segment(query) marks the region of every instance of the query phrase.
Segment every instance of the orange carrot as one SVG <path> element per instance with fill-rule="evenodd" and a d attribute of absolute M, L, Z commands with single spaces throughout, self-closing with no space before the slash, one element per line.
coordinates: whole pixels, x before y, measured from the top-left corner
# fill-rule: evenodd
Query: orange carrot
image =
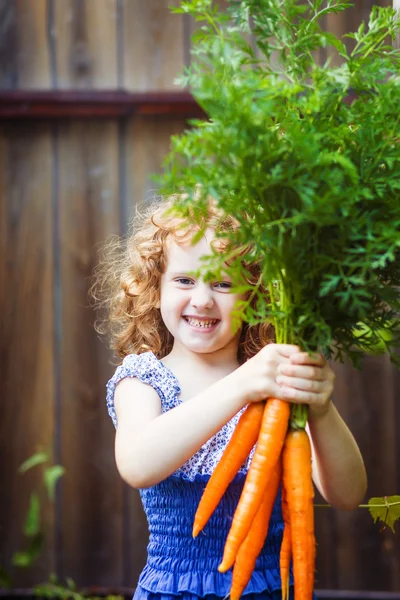
<path fill-rule="evenodd" d="M 238 552 L 234 566 L 230 594 L 230 600 L 239 600 L 246 586 L 250 579 L 256 563 L 257 558 L 261 551 L 268 531 L 269 522 L 281 479 L 282 473 L 282 461 L 279 459 L 272 472 L 270 480 L 259 508 L 249 531 Z"/>
<path fill-rule="evenodd" d="M 232 524 L 225 545 L 223 559 L 218 568 L 219 572 L 225 572 L 234 564 L 237 552 L 248 532 L 259 507 L 273 470 L 280 456 L 287 429 L 290 410 L 289 403 L 276 399 L 269 399 L 265 406 L 260 432 L 256 448 L 234 516 Z"/>
<path fill-rule="evenodd" d="M 314 493 L 311 475 L 311 448 L 308 433 L 304 430 L 290 430 L 287 435 L 283 451 L 283 482 L 286 492 L 291 527 L 295 596 L 297 600 L 311 600 L 314 586 L 315 552 L 315 544 L 313 520 L 313 501 Z"/>
<path fill-rule="evenodd" d="M 208 521 L 230 483 L 246 459 L 257 440 L 264 410 L 264 402 L 250 403 L 241 416 L 230 441 L 226 447 L 221 459 L 211 476 L 204 491 L 200 501 L 195 515 L 193 529 L 193 537 L 196 537 Z"/>
<path fill-rule="evenodd" d="M 282 600 L 288 600 L 289 596 L 289 574 L 291 554 L 291 533 L 289 513 L 286 495 L 286 491 L 283 484 L 282 489 L 282 512 L 284 523 L 284 530 L 280 553 L 280 571 L 282 594 Z"/>
<path fill-rule="evenodd" d="M 308 518 L 307 523 L 309 539 L 309 593 L 312 595 L 314 587 L 315 565 L 316 555 L 316 543 L 314 529 L 314 508 L 313 504 L 314 496 L 314 489 L 311 475 L 310 474 L 309 484 L 310 482 L 311 506 L 308 512 Z"/>

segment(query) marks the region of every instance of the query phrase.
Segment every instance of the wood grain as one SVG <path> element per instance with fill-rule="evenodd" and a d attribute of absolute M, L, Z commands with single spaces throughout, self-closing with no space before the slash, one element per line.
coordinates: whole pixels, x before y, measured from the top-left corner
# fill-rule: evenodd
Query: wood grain
<path fill-rule="evenodd" d="M 0 89 L 12 89 L 17 86 L 18 76 L 17 45 L 17 36 L 16 3 L 5 0 L 0 0 Z"/>
<path fill-rule="evenodd" d="M 139 0 L 122 0 L 123 44 L 123 71 L 122 84 L 126 89 L 139 91 L 156 90 L 170 90 L 175 89 L 174 80 L 181 72 L 185 63 L 185 48 L 184 21 L 182 15 L 173 15 L 169 8 L 170 4 L 169 0 L 153 0 L 146 2 Z"/>
<path fill-rule="evenodd" d="M 162 169 L 162 162 L 170 148 L 170 139 L 171 135 L 180 133 L 188 126 L 183 118 L 175 118 L 149 117 L 145 116 L 132 119 L 129 123 L 127 131 L 126 158 L 126 171 L 128 175 L 127 182 L 128 212 L 130 213 L 135 205 L 152 199 L 157 193 L 157 187 L 150 177 Z"/>
<path fill-rule="evenodd" d="M 19 585 L 28 585 L 47 577 L 55 565 L 54 506 L 48 499 L 42 482 L 43 468 L 37 467 L 23 475 L 16 473 L 19 465 L 37 451 L 48 451 L 51 462 L 55 435 L 54 408 L 55 383 L 54 379 L 53 244 L 52 173 L 51 132 L 48 126 L 30 128 L 28 136 L 25 127 L 1 127 L 0 134 L 0 208 L 1 221 L 0 316 L 1 322 L 0 331 L 2 398 L 2 412 L 0 422 L 0 467 L 1 479 L 0 510 L 0 553 L 7 569 L 11 567 L 11 557 L 14 552 L 27 549 L 29 541 L 24 538 L 23 531 L 31 492 L 38 492 L 41 504 L 41 530 L 47 535 L 43 551 L 33 573 L 28 571 L 17 574 Z"/>
<path fill-rule="evenodd" d="M 399 466 L 397 448 L 397 435 L 399 424 L 398 400 L 394 385 L 396 380 L 394 367 L 390 363 L 387 356 L 377 358 L 367 358 L 364 363 L 363 394 L 366 401 L 367 435 L 365 431 L 363 437 L 364 452 L 369 479 L 368 497 L 399 494 L 398 480 Z M 387 586 L 387 589 L 398 589 L 399 581 L 399 573 L 400 539 L 388 529 L 383 530 L 380 524 L 372 524 L 369 520 L 363 532 L 366 546 L 371 553 L 367 558 L 364 553 L 362 564 L 371 566 L 364 574 L 367 585 L 372 589 L 378 589 L 382 586 Z M 366 514 L 365 519 L 370 516 Z"/>
<path fill-rule="evenodd" d="M 118 75 L 117 62 L 117 0 L 57 0 L 54 4 L 54 22 L 53 26 L 55 41 L 57 87 L 61 89 L 83 89 L 116 88 Z"/>
<path fill-rule="evenodd" d="M 390 363 L 386 356 L 365 358 L 360 371 L 353 368 L 350 364 L 336 365 L 335 403 L 359 444 L 366 466 L 369 483 L 366 497 L 392 495 L 397 488 L 398 470 L 395 429 L 400 425 L 396 406 L 393 402 L 395 368 Z M 350 512 L 335 511 L 335 544 L 332 548 L 337 560 L 336 584 L 339 589 L 348 589 L 393 590 L 391 580 L 395 581 L 398 576 L 398 568 L 394 566 L 400 551 L 396 537 L 389 531 L 381 532 L 379 525 L 374 523 L 367 509 L 360 508 Z M 329 543 L 320 538 L 324 546 Z M 324 586 L 332 585 L 324 582 Z"/>
<path fill-rule="evenodd" d="M 15 24 L 17 28 L 17 86 L 22 89 L 41 89 L 51 87 L 50 49 L 47 35 L 48 31 L 47 8 L 47 0 L 37 0 L 34 2 L 27 2 L 24 0 L 15 0 Z"/>
<path fill-rule="evenodd" d="M 94 313 L 89 304 L 88 292 L 94 267 L 97 263 L 99 246 L 110 235 L 119 231 L 118 127 L 116 122 L 100 123 L 76 122 L 60 125 L 58 133 L 60 236 L 58 251 L 60 256 L 62 310 L 61 315 L 62 345 L 61 366 L 61 419 L 62 427 L 61 450 L 62 462 L 67 469 L 62 496 L 62 573 L 71 577 L 80 585 L 96 584 L 101 585 L 121 584 L 123 567 L 122 546 L 123 519 L 122 482 L 116 470 L 114 459 L 114 429 L 107 413 L 105 401 L 105 385 L 114 369 L 109 363 L 110 355 L 95 333 L 93 327 Z"/>

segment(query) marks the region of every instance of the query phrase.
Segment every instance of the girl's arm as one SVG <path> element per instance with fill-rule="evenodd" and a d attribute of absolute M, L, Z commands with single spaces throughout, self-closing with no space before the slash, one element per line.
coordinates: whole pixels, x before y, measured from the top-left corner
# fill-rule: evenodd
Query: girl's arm
<path fill-rule="evenodd" d="M 114 399 L 118 423 L 115 446 L 116 465 L 122 478 L 133 487 L 140 488 L 150 487 L 163 480 L 183 464 L 212 436 L 242 408 L 246 405 L 246 395 L 240 388 L 233 372 L 208 388 L 203 392 L 162 414 L 159 396 L 152 387 L 134 378 L 128 378 L 121 381 L 117 386 Z"/>
<path fill-rule="evenodd" d="M 334 405 L 330 402 L 327 411 L 321 415 L 313 415 L 311 411 L 308 424 L 313 450 L 313 476 L 316 485 L 327 502 L 340 509 L 351 510 L 361 503 L 365 495 L 367 487 L 367 478 L 362 456 L 353 436 Z"/>
<path fill-rule="evenodd" d="M 162 414 L 160 400 L 154 389 L 134 378 L 123 379 L 116 387 L 114 401 L 118 425 L 115 447 L 117 467 L 123 479 L 132 486 L 140 488 L 149 487 L 163 480 L 186 462 L 195 452 L 242 408 L 249 402 L 260 401 L 270 397 L 279 397 L 281 389 L 276 381 L 278 365 L 289 362 L 289 355 L 300 350 L 296 346 L 280 344 L 270 344 L 264 348 L 255 356 L 231 373 L 212 385 L 203 392 Z"/>

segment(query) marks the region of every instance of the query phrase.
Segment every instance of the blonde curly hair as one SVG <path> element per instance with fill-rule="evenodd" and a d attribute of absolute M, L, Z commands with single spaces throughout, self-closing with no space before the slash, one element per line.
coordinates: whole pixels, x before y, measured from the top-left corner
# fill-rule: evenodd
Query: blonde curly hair
<path fill-rule="evenodd" d="M 173 338 L 163 322 L 159 308 L 160 292 L 160 281 L 166 267 L 166 258 L 165 251 L 167 238 L 171 237 L 178 243 L 190 242 L 196 233 L 209 228 L 223 232 L 234 232 L 239 226 L 239 222 L 232 216 L 225 216 L 211 197 L 208 201 L 207 214 L 192 214 L 189 219 L 178 216 L 170 210 L 176 197 L 155 199 L 143 212 L 137 212 L 131 223 L 126 237 L 122 238 L 115 236 L 103 247 L 100 260 L 94 272 L 91 294 L 95 305 L 105 317 L 98 319 L 95 324 L 96 331 L 109 336 L 110 344 L 120 359 L 131 353 L 139 354 L 151 350 L 159 360 L 172 351 Z M 259 323 L 254 326 L 244 322 L 239 341 L 238 359 L 241 363 L 252 357 L 265 345 L 275 339 L 272 325 L 268 323 Z M 260 268 L 257 262 L 245 263 L 248 283 L 254 286 L 260 279 Z M 224 251 L 228 246 L 219 240 L 218 251 Z M 239 251 L 241 256 L 246 253 L 246 249 L 242 247 Z"/>

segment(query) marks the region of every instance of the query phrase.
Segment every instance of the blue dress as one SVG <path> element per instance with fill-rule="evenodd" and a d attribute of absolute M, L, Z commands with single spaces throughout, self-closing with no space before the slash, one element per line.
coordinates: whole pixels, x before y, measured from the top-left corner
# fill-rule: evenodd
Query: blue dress
<path fill-rule="evenodd" d="M 134 600 L 176 600 L 177 596 L 185 600 L 195 600 L 206 596 L 208 600 L 224 599 L 229 594 L 232 572 L 219 573 L 217 569 L 222 557 L 225 542 L 253 452 L 232 481 L 205 529 L 194 539 L 192 535 L 192 526 L 196 509 L 206 484 L 231 436 L 242 411 L 238 412 L 219 432 L 207 441 L 191 459 L 166 479 L 150 488 L 139 490 L 149 528 L 148 558 L 137 585 Z M 159 395 L 163 413 L 178 405 L 180 390 L 178 381 L 172 372 L 150 352 L 127 356 L 107 385 L 107 399 L 108 411 L 116 428 L 117 422 L 113 401 L 116 384 L 126 377 L 135 377 L 153 387 Z M 283 531 L 283 523 L 281 511 L 281 498 L 279 493 L 272 512 L 267 539 L 257 561 L 255 569 L 243 595 L 249 600 L 281 600 L 281 584 L 279 570 L 279 553 Z"/>

